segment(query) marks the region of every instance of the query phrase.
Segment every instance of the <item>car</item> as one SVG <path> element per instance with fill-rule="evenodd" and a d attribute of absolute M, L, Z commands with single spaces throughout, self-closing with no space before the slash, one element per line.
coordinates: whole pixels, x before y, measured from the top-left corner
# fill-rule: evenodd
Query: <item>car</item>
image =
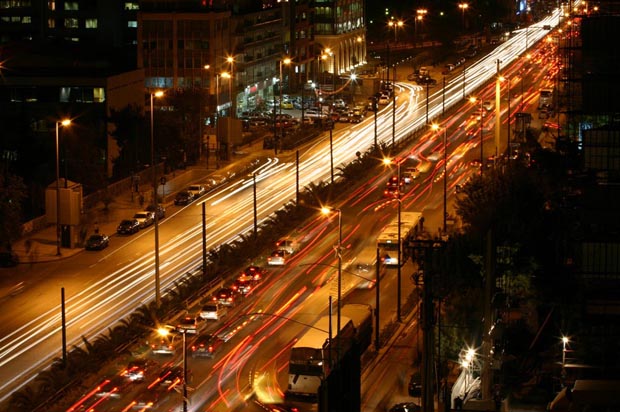
<path fill-rule="evenodd" d="M 422 396 L 421 395 L 422 391 L 421 376 L 420 372 L 414 372 L 410 377 L 410 379 L 408 385 L 408 392 L 409 396 L 416 397 Z"/>
<path fill-rule="evenodd" d="M 491 101 L 485 101 L 482 103 L 482 107 L 487 111 L 491 111 L 493 109 L 493 105 Z"/>
<path fill-rule="evenodd" d="M 455 65 L 451 64 L 447 64 L 444 66 L 444 70 L 442 72 L 443 75 L 446 75 L 453 71 L 455 69 Z"/>
<path fill-rule="evenodd" d="M 165 218 L 165 207 L 159 204 L 156 206 L 152 204 L 148 206 L 147 205 L 146 211 L 148 211 L 152 213 L 160 220 L 164 218 Z"/>
<path fill-rule="evenodd" d="M 404 403 L 399 403 L 393 406 L 389 409 L 389 412 L 420 412 L 422 408 L 418 405 L 412 402 L 402 402 Z"/>
<path fill-rule="evenodd" d="M 133 234 L 138 232 L 140 228 L 140 226 L 139 222 L 135 219 L 123 219 L 119 224 L 117 228 L 117 233 L 122 235 Z"/>
<path fill-rule="evenodd" d="M 133 219 L 137 220 L 139 224 L 141 229 L 145 228 L 149 226 L 154 223 L 154 213 L 144 210 L 146 211 L 141 211 L 134 214 Z"/>
<path fill-rule="evenodd" d="M 96 234 L 98 233 L 92 235 L 86 240 L 85 247 L 86 250 L 100 250 L 104 249 L 109 246 L 109 237 L 104 234 Z"/>
<path fill-rule="evenodd" d="M 363 121 L 363 116 L 360 114 L 353 114 L 349 116 L 349 122 L 352 123 L 359 123 Z"/>
<path fill-rule="evenodd" d="M 183 316 L 179 321 L 175 330 L 181 333 L 192 334 L 194 335 L 198 333 L 199 327 L 199 318 L 194 317 L 190 316 Z"/>
<path fill-rule="evenodd" d="M 222 288 L 217 291 L 217 293 L 213 296 L 212 300 L 224 306 L 232 307 L 235 303 L 235 291 L 231 288 Z"/>
<path fill-rule="evenodd" d="M 276 249 L 284 250 L 291 254 L 295 253 L 299 246 L 298 242 L 292 238 L 288 237 L 284 237 L 282 238 L 281 238 L 275 243 Z M 252 270 L 253 272 L 256 270 Z"/>
<path fill-rule="evenodd" d="M 285 250 L 278 249 L 278 250 L 273 251 L 269 257 L 268 256 L 267 261 L 268 265 L 285 265 L 289 253 Z"/>
<path fill-rule="evenodd" d="M 403 173 L 402 174 L 403 181 L 405 184 L 409 184 L 414 180 L 418 178 L 419 178 L 420 172 L 418 168 L 414 167 L 407 167 Z"/>
<path fill-rule="evenodd" d="M 174 204 L 177 205 L 187 205 L 193 201 L 194 199 L 194 195 L 190 192 L 186 190 L 179 192 L 176 196 L 174 200 Z"/>
<path fill-rule="evenodd" d="M 441 157 L 441 152 L 439 151 L 435 151 L 433 152 L 427 156 L 427 160 L 431 161 L 432 162 L 437 162 Z"/>
<path fill-rule="evenodd" d="M 189 186 L 186 190 L 187 191 L 192 194 L 194 198 L 197 198 L 201 196 L 206 193 L 206 189 L 204 185 L 196 184 L 194 184 Z"/>
<path fill-rule="evenodd" d="M 378 100 L 378 104 L 382 105 L 386 105 L 389 104 L 389 97 L 386 95 L 382 95 Z"/>
<path fill-rule="evenodd" d="M 100 397 L 110 399 L 110 398 L 115 399 L 121 398 L 121 397 L 125 391 L 127 384 L 128 384 L 124 378 L 120 376 L 114 376 L 113 378 L 107 379 L 99 385 L 97 387 L 95 394 L 96 397 Z"/>
<path fill-rule="evenodd" d="M 421 76 L 416 80 L 417 84 L 424 85 L 428 85 L 433 86 L 437 84 L 437 81 L 429 76 L 427 75 L 425 76 Z"/>
<path fill-rule="evenodd" d="M 158 404 L 158 396 L 157 392 L 153 391 L 144 391 L 140 392 L 137 398 L 131 402 L 131 408 L 134 410 L 138 410 L 143 411 L 149 409 L 155 409 Z"/>
<path fill-rule="evenodd" d="M 383 197 L 388 198 L 396 198 L 400 195 L 400 191 L 398 186 L 386 186 L 383 193 Z"/>
<path fill-rule="evenodd" d="M 128 381 L 131 382 L 144 382 L 146 374 L 148 370 L 151 366 L 151 362 L 146 359 L 136 359 L 129 362 L 126 368 L 122 371 L 120 375 Z"/>
<path fill-rule="evenodd" d="M 398 176 L 391 176 L 386 183 L 386 186 L 389 187 L 398 187 L 399 185 L 399 183 Z M 404 180 L 400 182 L 400 184 L 401 186 L 404 182 Z"/>
<path fill-rule="evenodd" d="M 227 314 L 227 308 L 223 305 L 218 302 L 211 302 L 203 304 L 199 313 L 199 317 L 204 320 L 218 320 Z"/>
<path fill-rule="evenodd" d="M 249 294 L 260 281 L 261 277 L 257 275 L 249 275 L 243 274 L 237 278 L 233 284 L 232 288 L 238 293 L 245 295 Z"/>
<path fill-rule="evenodd" d="M 19 258 L 17 254 L 11 251 L 3 251 L 1 252 L 0 253 L 0 267 L 9 268 L 7 267 L 12 267 L 16 266 L 19 262 Z"/>
<path fill-rule="evenodd" d="M 165 337 L 159 337 L 156 341 L 151 344 L 151 352 L 155 355 L 174 355 L 176 351 L 176 346 L 175 348 L 173 338 Z"/>
<path fill-rule="evenodd" d="M 285 101 L 283 100 L 280 105 L 281 109 L 286 110 L 290 110 L 294 109 L 294 106 L 292 102 L 290 101 Z"/>
<path fill-rule="evenodd" d="M 179 366 L 169 366 L 164 368 L 157 379 L 160 386 L 167 386 L 167 390 L 173 390 L 175 387 L 183 382 L 184 371 L 183 367 Z"/>
<path fill-rule="evenodd" d="M 194 358 L 201 357 L 205 357 L 212 358 L 218 351 L 224 342 L 216 336 L 207 334 L 198 336 L 194 343 L 192 344 L 191 349 L 191 356 Z"/>

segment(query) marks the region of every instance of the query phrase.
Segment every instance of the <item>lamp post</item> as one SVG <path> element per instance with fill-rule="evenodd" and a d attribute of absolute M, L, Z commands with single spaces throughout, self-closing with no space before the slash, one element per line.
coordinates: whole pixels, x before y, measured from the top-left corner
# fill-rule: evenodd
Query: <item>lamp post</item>
<path fill-rule="evenodd" d="M 447 233 L 447 153 L 448 149 L 447 144 L 447 128 L 443 127 L 443 132 L 444 160 L 444 165 L 443 170 L 444 174 L 443 181 L 443 230 L 444 234 Z M 433 131 L 439 131 L 442 127 L 437 124 L 434 124 L 431 126 Z"/>
<path fill-rule="evenodd" d="M 397 322 L 401 322 L 401 282 L 402 250 L 401 227 L 401 167 L 401 162 L 394 159 L 384 158 L 382 162 L 386 165 L 390 165 L 395 162 L 397 166 L 397 180 L 398 184 L 397 199 L 397 222 L 398 226 L 397 233 L 398 242 L 397 263 Z"/>
<path fill-rule="evenodd" d="M 336 209 L 328 207 L 324 207 L 320 210 L 324 215 L 328 215 L 335 211 L 338 213 L 338 242 L 336 250 L 338 261 L 338 267 L 337 290 L 337 330 L 336 335 L 340 334 L 341 320 L 341 300 L 342 258 L 341 248 L 342 244 L 342 214 L 341 209 Z"/>
<path fill-rule="evenodd" d="M 231 104 L 231 108 L 230 117 L 235 119 L 236 115 L 236 100 L 233 95 L 234 72 L 234 57 L 230 56 L 228 56 L 226 60 L 230 65 L 230 73 L 229 92 Z"/>
<path fill-rule="evenodd" d="M 392 144 L 394 147 L 395 141 L 395 124 L 396 102 L 395 92 L 396 72 L 396 63 L 394 62 L 392 69 L 392 114 Z M 391 20 L 388 24 L 390 27 L 394 29 L 394 33 L 395 43 L 397 42 L 397 29 L 403 27 L 404 22 L 400 21 L 395 21 Z M 388 44 L 388 54 L 389 52 L 389 42 Z M 388 68 L 389 71 L 389 65 Z"/>
<path fill-rule="evenodd" d="M 183 327 L 180 331 L 182 335 L 182 341 L 183 349 L 182 347 L 183 381 L 183 394 L 182 392 L 183 400 L 183 407 L 182 411 L 187 412 L 188 408 L 187 381 L 187 356 L 186 335 L 186 331 Z M 159 328 L 157 331 L 160 336 L 165 337 L 170 334 L 169 329 L 165 328 Z"/>
<path fill-rule="evenodd" d="M 468 3 L 463 3 L 465 2 L 458 4 L 459 9 L 461 9 L 462 15 L 462 22 L 463 30 L 465 30 L 466 29 L 465 24 L 465 17 L 464 19 L 465 11 L 468 9 L 469 5 Z"/>
<path fill-rule="evenodd" d="M 155 211 L 154 221 L 155 255 L 155 294 L 156 306 L 159 307 L 161 302 L 160 289 L 159 255 L 159 219 L 157 209 L 158 209 L 157 182 L 157 176 L 155 163 L 154 136 L 154 104 L 153 106 L 154 97 L 161 97 L 164 95 L 163 91 L 158 91 L 150 93 L 150 127 L 151 159 L 153 191 L 153 203 Z"/>
<path fill-rule="evenodd" d="M 562 346 L 563 344 L 562 351 L 562 368 L 564 369 L 566 365 L 566 347 L 569 341 L 569 338 L 565 336 L 563 336 L 562 339 Z"/>
<path fill-rule="evenodd" d="M 55 128 L 55 135 L 56 157 L 56 224 L 57 246 L 57 255 L 60 256 L 61 254 L 61 235 L 60 212 L 60 169 L 59 162 L 60 164 L 59 155 L 59 130 L 60 126 L 66 127 L 71 124 L 71 119 L 64 119 L 56 121 Z M 65 175 L 65 181 L 67 178 Z"/>
<path fill-rule="evenodd" d="M 290 65 L 292 60 L 288 58 L 281 59 L 279 63 L 279 99 L 280 97 L 279 106 L 279 113 L 281 119 L 282 113 L 283 89 L 283 64 Z M 274 128 L 274 131 L 276 134 L 274 137 L 275 154 L 277 154 L 278 139 L 277 137 L 277 128 Z M 283 127 L 281 126 L 280 128 L 283 134 Z"/>
<path fill-rule="evenodd" d="M 475 97 L 470 97 L 469 101 L 473 104 L 477 103 L 478 100 L 480 100 L 480 164 L 481 162 L 480 168 L 480 172 L 481 176 L 483 174 L 484 164 L 483 140 L 484 136 L 483 135 L 483 115 L 484 111 L 483 102 L 481 98 L 479 99 Z"/>

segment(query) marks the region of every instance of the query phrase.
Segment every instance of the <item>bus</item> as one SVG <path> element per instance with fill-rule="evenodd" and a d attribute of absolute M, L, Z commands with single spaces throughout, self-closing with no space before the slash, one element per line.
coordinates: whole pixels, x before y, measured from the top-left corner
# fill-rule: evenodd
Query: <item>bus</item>
<path fill-rule="evenodd" d="M 348 268 L 348 270 L 357 275 L 359 280 L 356 284 L 356 289 L 370 289 L 375 287 L 377 274 L 376 275 L 377 249 L 376 245 L 368 246 L 362 249 L 353 259 Z M 383 277 L 386 271 L 385 265 L 380 261 L 379 270 L 379 276 Z"/>
<path fill-rule="evenodd" d="M 388 225 L 384 227 L 377 239 L 377 246 L 380 251 L 380 256 L 383 263 L 388 266 L 393 266 L 402 265 L 407 260 L 407 256 L 403 247 L 407 240 L 413 237 L 422 230 L 422 212 L 401 212 L 400 221 L 400 230 L 401 240 L 398 239 L 398 216 L 393 219 Z M 398 251 L 400 247 L 401 253 L 401 262 L 398 261 Z"/>
<path fill-rule="evenodd" d="M 323 316 L 296 341 L 291 350 L 289 365 L 288 387 L 286 393 L 286 397 L 317 399 L 319 388 L 337 361 L 337 355 L 335 348 L 331 348 L 331 357 L 330 355 L 329 334 L 330 316 Z M 372 334 L 372 310 L 369 305 L 359 304 L 346 304 L 341 309 L 341 326 L 340 333 L 332 337 L 343 346 L 338 349 L 344 352 L 348 351 L 353 340 L 359 343 L 361 353 L 370 345 Z M 333 329 L 337 329 L 337 316 L 331 315 L 331 324 Z"/>

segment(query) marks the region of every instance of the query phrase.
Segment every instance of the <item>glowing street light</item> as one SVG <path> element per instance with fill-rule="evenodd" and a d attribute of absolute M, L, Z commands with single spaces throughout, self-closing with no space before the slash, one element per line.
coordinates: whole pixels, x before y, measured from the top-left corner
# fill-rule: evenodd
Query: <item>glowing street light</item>
<path fill-rule="evenodd" d="M 465 17 L 464 19 L 465 11 L 468 9 L 469 5 L 469 4 L 464 2 L 458 4 L 459 9 L 461 9 L 462 15 L 462 20 L 463 30 L 465 30 Z"/>
<path fill-rule="evenodd" d="M 186 331 L 183 327 L 180 331 L 182 335 L 182 341 L 183 349 L 182 347 L 183 381 L 183 394 L 182 392 L 183 400 L 183 407 L 182 411 L 187 412 L 188 401 L 187 388 L 187 358 L 186 335 Z M 167 337 L 170 333 L 170 329 L 161 327 L 157 329 L 157 333 L 163 337 Z"/>
<path fill-rule="evenodd" d="M 337 336 L 340 332 L 341 324 L 341 304 L 342 282 L 342 214 L 341 209 L 337 209 L 329 207 L 322 207 L 320 212 L 324 215 L 329 216 L 331 213 L 336 212 L 338 213 L 338 242 L 336 250 L 338 261 L 337 293 Z"/>
<path fill-rule="evenodd" d="M 61 235 L 60 212 L 60 193 L 59 150 L 59 130 L 60 126 L 66 127 L 71 124 L 71 119 L 63 119 L 55 122 L 55 129 L 56 157 L 56 224 L 57 246 L 57 255 L 60 256 L 61 254 Z M 65 176 L 65 181 L 66 183 L 67 176 Z"/>
<path fill-rule="evenodd" d="M 159 307 L 161 302 L 160 287 L 159 256 L 159 219 L 158 212 L 157 177 L 155 161 L 154 136 L 154 107 L 153 103 L 154 97 L 161 98 L 165 93 L 160 90 L 150 93 L 150 124 L 151 156 L 152 178 L 153 190 L 154 220 L 155 255 L 155 288 L 156 306 Z"/>

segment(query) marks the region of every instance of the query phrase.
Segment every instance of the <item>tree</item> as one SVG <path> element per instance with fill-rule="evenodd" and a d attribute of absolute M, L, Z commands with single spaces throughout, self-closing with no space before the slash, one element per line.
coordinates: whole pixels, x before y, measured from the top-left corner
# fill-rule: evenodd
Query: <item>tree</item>
<path fill-rule="evenodd" d="M 145 126 L 145 119 L 139 107 L 134 105 L 129 105 L 120 110 L 111 109 L 109 121 L 114 124 L 114 129 L 111 134 L 115 140 L 120 152 L 116 159 L 112 159 L 114 163 L 114 169 L 113 173 L 115 177 L 124 177 L 135 171 L 139 166 L 150 163 L 150 151 L 143 149 L 150 147 L 150 142 L 148 142 L 146 137 L 147 129 Z"/>
<path fill-rule="evenodd" d="M 22 232 L 21 221 L 22 223 L 22 203 L 26 197 L 26 187 L 20 177 L 8 173 L 0 175 L 0 216 L 2 216 L 0 227 L 0 248 L 5 248 L 9 251 L 12 251 L 12 244 L 21 236 Z"/>

